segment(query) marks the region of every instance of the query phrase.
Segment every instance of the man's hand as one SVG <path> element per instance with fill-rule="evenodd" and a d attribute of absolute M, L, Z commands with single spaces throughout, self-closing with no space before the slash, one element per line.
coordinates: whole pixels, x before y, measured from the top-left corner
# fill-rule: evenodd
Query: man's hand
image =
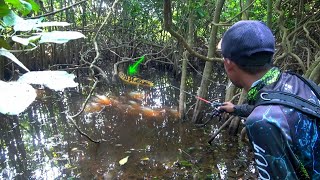
<path fill-rule="evenodd" d="M 221 105 L 223 106 L 218 107 L 218 110 L 221 111 L 228 112 L 229 113 L 233 113 L 234 111 L 234 107 L 235 105 L 233 103 L 229 102 L 225 102 Z"/>

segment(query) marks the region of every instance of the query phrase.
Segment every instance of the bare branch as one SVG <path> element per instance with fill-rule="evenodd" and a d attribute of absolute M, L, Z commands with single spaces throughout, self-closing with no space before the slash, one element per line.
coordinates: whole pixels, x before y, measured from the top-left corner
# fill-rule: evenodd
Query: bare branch
<path fill-rule="evenodd" d="M 55 11 L 45 14 L 37 16 L 32 17 L 29 19 L 34 19 L 42 17 L 44 17 L 48 16 L 53 15 L 60 12 L 71 8 L 72 7 L 76 6 L 82 3 L 87 1 L 88 0 L 83 0 L 81 1 L 66 7 L 59 10 Z"/>
<path fill-rule="evenodd" d="M 172 19 L 171 4 L 171 0 L 164 0 L 164 26 L 167 31 L 180 42 L 183 44 L 183 45 L 191 55 L 192 55 L 206 61 L 213 61 L 222 62 L 222 58 L 209 58 L 206 56 L 200 54 L 193 50 L 183 37 L 178 33 L 171 28 L 172 24 Z"/>

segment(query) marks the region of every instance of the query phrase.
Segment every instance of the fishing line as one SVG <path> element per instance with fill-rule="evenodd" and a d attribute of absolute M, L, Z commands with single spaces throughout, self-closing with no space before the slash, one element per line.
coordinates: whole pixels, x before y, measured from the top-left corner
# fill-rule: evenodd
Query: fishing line
<path fill-rule="evenodd" d="M 179 88 L 169 84 L 169 86 L 170 86 L 181 91 L 185 92 L 185 93 L 190 95 L 196 98 L 197 99 L 198 99 L 207 103 L 213 106 L 218 106 L 221 104 L 219 102 L 215 102 L 217 101 L 212 102 L 203 98 L 199 96 L 197 96 L 189 92 L 182 90 Z"/>
<path fill-rule="evenodd" d="M 225 86 L 227 90 L 231 85 L 229 84 L 227 84 L 216 82 L 210 79 L 211 78 L 205 78 L 212 83 L 222 86 Z M 189 61 L 188 64 L 188 65 L 192 67 L 190 68 L 193 68 L 196 72 L 198 74 L 203 78 L 204 78 L 203 74 L 200 72 L 193 66 L 192 65 Z"/>

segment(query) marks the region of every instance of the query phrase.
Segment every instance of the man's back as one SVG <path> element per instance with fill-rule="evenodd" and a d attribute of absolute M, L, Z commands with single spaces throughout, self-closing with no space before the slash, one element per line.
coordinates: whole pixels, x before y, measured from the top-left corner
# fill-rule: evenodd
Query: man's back
<path fill-rule="evenodd" d="M 263 179 L 297 179 L 305 176 L 306 170 L 312 179 L 320 179 L 320 155 L 320 138 L 318 134 L 320 135 L 319 122 L 314 118 L 304 114 L 294 109 L 279 105 L 266 105 L 256 107 L 247 119 L 246 124 L 248 135 L 254 149 L 256 161 L 260 176 Z M 320 102 L 308 86 L 297 77 L 283 72 L 280 76 L 278 81 L 272 84 L 266 86 L 261 90 L 271 90 L 282 91 L 295 94 L 299 96 L 320 105 Z"/>

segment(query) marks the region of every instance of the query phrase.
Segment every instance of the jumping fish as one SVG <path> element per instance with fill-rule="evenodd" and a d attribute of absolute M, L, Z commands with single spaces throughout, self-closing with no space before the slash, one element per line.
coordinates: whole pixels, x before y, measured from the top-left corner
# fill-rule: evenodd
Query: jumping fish
<path fill-rule="evenodd" d="M 92 103 L 87 104 L 84 110 L 84 111 L 88 113 L 97 112 L 101 111 L 103 108 L 104 107 L 100 104 L 95 102 L 90 102 Z"/>
<path fill-rule="evenodd" d="M 163 112 L 162 110 L 155 110 L 148 107 L 141 107 L 142 114 L 147 117 L 156 117 L 160 116 Z"/>
<path fill-rule="evenodd" d="M 104 95 L 96 95 L 97 98 L 94 100 L 95 102 L 106 106 L 111 106 L 113 102 L 114 101 L 110 98 Z"/>
<path fill-rule="evenodd" d="M 141 101 L 145 98 L 145 93 L 144 92 L 132 91 L 134 92 L 130 92 L 128 95 L 130 98 Z"/>

